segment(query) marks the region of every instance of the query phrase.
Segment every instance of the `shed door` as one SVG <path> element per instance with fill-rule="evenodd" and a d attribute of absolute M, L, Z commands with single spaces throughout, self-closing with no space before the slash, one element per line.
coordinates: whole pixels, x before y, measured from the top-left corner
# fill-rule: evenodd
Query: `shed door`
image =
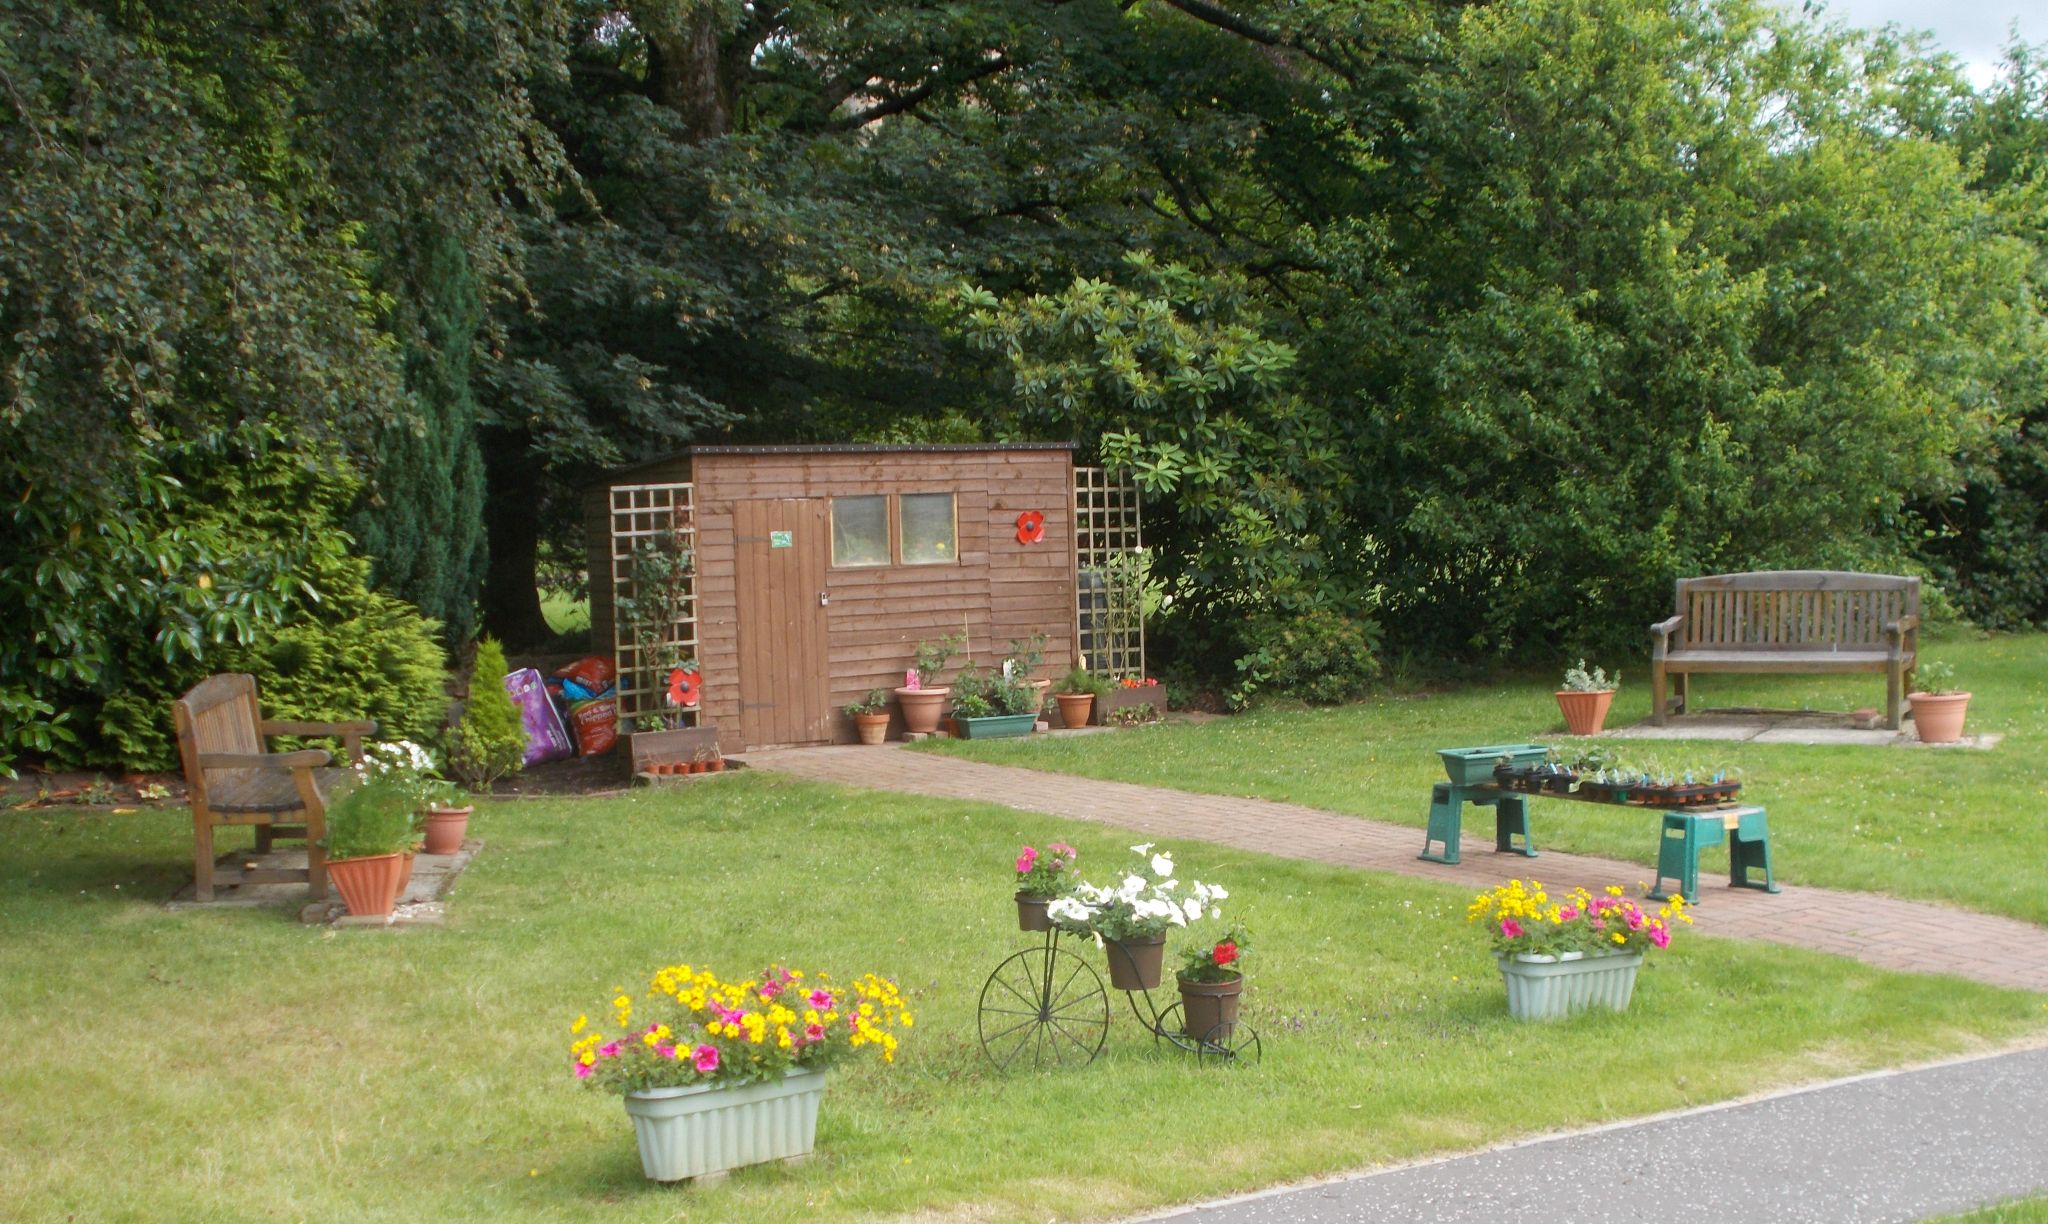
<path fill-rule="evenodd" d="M 827 504 L 824 499 L 743 500 L 734 503 L 741 730 L 747 748 L 831 741 L 825 593 L 829 543 Z"/>

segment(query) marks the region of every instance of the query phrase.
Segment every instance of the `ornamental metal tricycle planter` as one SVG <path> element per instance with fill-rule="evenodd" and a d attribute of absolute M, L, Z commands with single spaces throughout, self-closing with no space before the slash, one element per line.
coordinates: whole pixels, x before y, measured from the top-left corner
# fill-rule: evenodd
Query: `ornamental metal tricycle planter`
<path fill-rule="evenodd" d="M 983 1053 L 1000 1072 L 1026 1066 L 1037 1069 L 1087 1065 L 1105 1046 L 1111 1015 L 1108 989 L 1088 957 L 1061 944 L 1062 930 L 1046 929 L 1041 946 L 1023 949 L 1004 959 L 986 980 L 979 1002 L 978 1031 Z M 1262 1050 L 1258 1034 L 1233 1013 L 1199 1035 L 1190 1034 L 1180 1001 L 1160 1009 L 1148 989 L 1122 988 L 1134 1017 L 1155 1039 L 1191 1056 L 1223 1062 L 1259 1061 Z M 1142 981 L 1142 968 L 1124 944 L 1103 941 L 1115 978 Z"/>

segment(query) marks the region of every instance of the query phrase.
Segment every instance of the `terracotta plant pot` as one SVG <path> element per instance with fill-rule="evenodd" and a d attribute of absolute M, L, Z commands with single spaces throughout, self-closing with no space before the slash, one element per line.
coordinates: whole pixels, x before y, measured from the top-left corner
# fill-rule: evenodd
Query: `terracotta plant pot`
<path fill-rule="evenodd" d="M 1085 726 L 1091 717 L 1094 703 L 1094 695 L 1090 693 L 1057 693 L 1054 697 L 1058 704 L 1063 725 L 1070 728 Z"/>
<path fill-rule="evenodd" d="M 897 688 L 895 692 L 903 713 L 906 734 L 930 734 L 937 731 L 945 702 L 950 693 L 947 687 L 918 689 Z"/>
<path fill-rule="evenodd" d="M 1935 694 L 1919 692 L 1908 694 L 1915 731 L 1920 741 L 1930 743 L 1953 743 L 1961 740 L 1970 692 Z"/>
<path fill-rule="evenodd" d="M 1574 736 L 1592 736 L 1600 733 L 1615 694 L 1614 689 L 1587 692 L 1557 691 L 1554 696 L 1567 724 L 1568 733 Z"/>
<path fill-rule="evenodd" d="M 718 773 L 724 770 L 725 764 L 722 758 L 715 758 L 706 763 L 707 772 L 714 773 Z"/>
<path fill-rule="evenodd" d="M 1047 913 L 1050 899 L 1033 897 L 1020 892 L 1015 895 L 1020 931 L 1041 932 L 1052 929 L 1053 925 Z"/>
<path fill-rule="evenodd" d="M 1112 987 L 1121 990 L 1150 990 L 1160 985 L 1166 939 L 1162 936 L 1124 941 L 1104 939 Z"/>
<path fill-rule="evenodd" d="M 451 855 L 459 852 L 473 811 L 473 805 L 451 808 L 429 808 L 425 822 L 425 853 L 439 855 Z"/>
<path fill-rule="evenodd" d="M 356 916 L 389 916 L 399 895 L 407 866 L 407 855 L 392 854 L 329 861 L 327 866 L 330 879 L 341 894 L 350 914 Z"/>
<path fill-rule="evenodd" d="M 1240 974 L 1225 982 L 1207 983 L 1177 979 L 1183 1006 L 1183 1030 L 1186 1035 L 1199 1041 L 1222 1044 L 1232 1036 L 1239 1019 L 1243 981 Z"/>
<path fill-rule="evenodd" d="M 890 719 L 889 713 L 883 712 L 857 714 L 853 716 L 860 744 L 868 745 L 882 745 L 885 741 Z"/>
<path fill-rule="evenodd" d="M 412 880 L 416 852 L 409 852 L 401 855 L 402 861 L 397 899 L 403 899 L 409 887 Z"/>

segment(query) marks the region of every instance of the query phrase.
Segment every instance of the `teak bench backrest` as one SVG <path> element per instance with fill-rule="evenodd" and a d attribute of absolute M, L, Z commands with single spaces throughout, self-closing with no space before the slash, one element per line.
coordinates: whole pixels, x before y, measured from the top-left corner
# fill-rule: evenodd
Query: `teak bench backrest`
<path fill-rule="evenodd" d="M 180 751 L 186 780 L 195 808 L 206 807 L 207 770 L 200 766 L 200 754 L 264 752 L 264 742 L 259 730 L 259 714 L 255 678 L 245 674 L 220 674 L 204 680 L 178 700 L 175 707 Z"/>
<path fill-rule="evenodd" d="M 1676 612 L 1685 617 L 1675 649 L 1786 651 L 1828 647 L 1882 651 L 1887 647 L 1886 626 L 1919 613 L 1920 578 L 1830 571 L 1783 571 L 1718 575 L 1677 580 Z"/>

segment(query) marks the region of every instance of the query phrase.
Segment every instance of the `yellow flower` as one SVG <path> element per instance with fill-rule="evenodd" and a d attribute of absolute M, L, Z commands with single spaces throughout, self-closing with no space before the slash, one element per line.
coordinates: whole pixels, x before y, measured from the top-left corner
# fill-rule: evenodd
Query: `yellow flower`
<path fill-rule="evenodd" d="M 914 1026 L 914 1021 L 912 1015 L 907 1012 L 903 1012 L 899 1018 L 901 1023 L 906 1028 Z"/>
<path fill-rule="evenodd" d="M 1626 936 L 1620 932 L 1614 932 L 1611 937 L 1613 942 L 1618 945 L 1626 943 Z"/>
<path fill-rule="evenodd" d="M 581 1033 L 588 1025 L 587 1015 L 579 1015 L 572 1025 L 572 1034 Z"/>
<path fill-rule="evenodd" d="M 585 1066 L 591 1066 L 595 1064 L 596 1060 L 595 1054 L 587 1050 L 578 1055 L 578 1061 Z"/>

